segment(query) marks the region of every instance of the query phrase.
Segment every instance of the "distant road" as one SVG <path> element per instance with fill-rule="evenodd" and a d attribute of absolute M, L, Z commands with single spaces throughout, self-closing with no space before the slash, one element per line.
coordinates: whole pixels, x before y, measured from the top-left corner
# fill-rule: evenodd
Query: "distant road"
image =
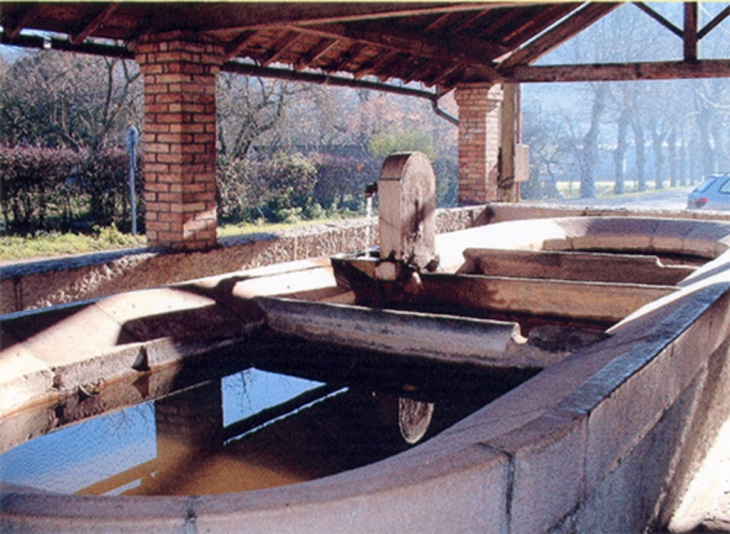
<path fill-rule="evenodd" d="M 582 206 L 594 208 L 608 208 L 629 207 L 655 209 L 662 209 L 673 210 L 686 208 L 687 204 L 687 196 L 694 186 L 631 194 L 623 195 L 616 197 L 606 197 L 591 199 L 550 199 L 534 201 L 536 203 L 546 203 L 573 206 Z"/>

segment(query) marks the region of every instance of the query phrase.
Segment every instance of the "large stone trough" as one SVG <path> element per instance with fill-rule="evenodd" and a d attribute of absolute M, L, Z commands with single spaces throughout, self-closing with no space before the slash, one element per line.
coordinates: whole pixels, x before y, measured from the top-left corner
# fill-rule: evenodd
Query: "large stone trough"
<path fill-rule="evenodd" d="M 444 273 L 480 270 L 477 249 L 546 252 L 595 252 L 701 258 L 706 264 L 683 273 L 676 284 L 662 274 L 661 291 L 607 330 L 607 337 L 545 366 L 543 371 L 429 441 L 386 460 L 334 476 L 275 489 L 216 496 L 164 497 L 94 497 L 46 493 L 7 485 L 0 491 L 0 531 L 118 532 L 497 532 L 638 532 L 648 528 L 684 531 L 695 526 L 688 489 L 730 408 L 728 354 L 730 327 L 730 222 L 628 217 L 569 217 L 506 222 L 437 236 L 437 249 Z M 257 304 L 256 297 L 284 297 L 335 306 L 356 305 L 352 291 L 337 285 L 328 260 L 313 260 L 202 279 L 179 285 L 132 292 L 45 311 L 16 313 L 2 319 L 2 351 L 0 355 L 0 433 L 4 450 L 53 427 L 52 402 L 100 384 L 127 380 L 188 361 L 214 366 L 206 357 L 214 348 L 242 344 L 275 312 Z M 494 289 L 500 275 L 476 273 L 487 278 Z M 582 296 L 591 299 L 590 282 Z M 150 386 L 148 395 L 165 393 Z"/>

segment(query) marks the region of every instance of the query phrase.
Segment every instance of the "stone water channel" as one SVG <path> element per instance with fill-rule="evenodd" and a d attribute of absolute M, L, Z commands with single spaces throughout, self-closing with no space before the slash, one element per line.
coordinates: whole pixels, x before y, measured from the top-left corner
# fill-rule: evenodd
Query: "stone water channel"
<path fill-rule="evenodd" d="M 325 530 L 539 532 L 552 529 L 622 531 L 689 524 L 688 516 L 704 520 L 690 500 L 693 478 L 730 408 L 726 400 L 728 301 L 728 223 L 654 218 L 571 217 L 507 222 L 433 237 L 430 198 L 432 172 L 417 158 L 399 156 L 385 165 L 378 195 L 395 185 L 390 204 L 381 200 L 380 249 L 319 261 L 228 275 L 124 295 L 53 312 L 20 314 L 3 321 L 3 413 L 0 424 L 4 450 L 66 424 L 144 402 L 154 428 L 145 461 L 81 484 L 75 491 L 106 497 L 65 495 L 8 481 L 2 488 L 0 524 L 3 528 L 136 531 L 227 530 L 320 532 Z M 290 376 L 297 389 L 250 413 L 231 415 L 231 392 L 243 369 L 252 376 Z M 205 459 L 215 482 L 230 478 L 231 485 L 203 490 L 195 476 L 184 482 L 179 473 L 204 472 L 190 463 L 190 455 Z M 99 341 L 94 348 L 63 345 L 76 331 Z M 133 493 L 190 495 L 148 500 Z M 183 437 L 169 440 L 170 425 Z"/>

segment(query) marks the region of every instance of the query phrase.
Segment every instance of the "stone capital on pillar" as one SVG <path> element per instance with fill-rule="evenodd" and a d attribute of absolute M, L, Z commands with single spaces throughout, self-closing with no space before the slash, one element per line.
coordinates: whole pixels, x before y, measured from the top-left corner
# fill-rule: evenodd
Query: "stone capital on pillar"
<path fill-rule="evenodd" d="M 135 58 L 144 77 L 145 115 L 143 142 L 145 157 L 146 234 L 150 245 L 180 250 L 205 250 L 217 245 L 216 231 L 216 76 L 225 58 L 223 45 L 195 34 L 180 32 L 170 32 L 143 37 L 134 47 Z"/>
<path fill-rule="evenodd" d="M 502 86 L 485 83 L 469 83 L 457 85 L 455 99 L 459 108 L 459 204 L 481 204 L 498 199 L 499 155 L 501 130 L 500 125 L 500 116 L 502 97 Z"/>

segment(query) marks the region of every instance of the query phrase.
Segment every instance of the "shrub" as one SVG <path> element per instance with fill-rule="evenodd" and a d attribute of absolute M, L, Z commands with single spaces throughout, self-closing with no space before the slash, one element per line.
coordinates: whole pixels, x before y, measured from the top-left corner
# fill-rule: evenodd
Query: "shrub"
<path fill-rule="evenodd" d="M 82 228 L 90 231 L 93 224 L 108 226 L 115 222 L 122 230 L 130 226 L 128 196 L 128 156 L 122 148 L 108 147 L 99 151 L 24 147 L 0 147 L 0 200 L 5 229 L 9 233 L 27 235 L 39 232 L 67 231 Z M 138 198 L 141 198 L 143 175 L 139 171 L 136 183 Z"/>
<path fill-rule="evenodd" d="M 378 132 L 372 136 L 368 144 L 368 150 L 375 156 L 383 158 L 395 152 L 411 151 L 418 151 L 423 153 L 431 160 L 435 159 L 436 153 L 433 139 L 429 134 L 421 132 L 411 127 L 400 130 L 391 129 Z"/>

